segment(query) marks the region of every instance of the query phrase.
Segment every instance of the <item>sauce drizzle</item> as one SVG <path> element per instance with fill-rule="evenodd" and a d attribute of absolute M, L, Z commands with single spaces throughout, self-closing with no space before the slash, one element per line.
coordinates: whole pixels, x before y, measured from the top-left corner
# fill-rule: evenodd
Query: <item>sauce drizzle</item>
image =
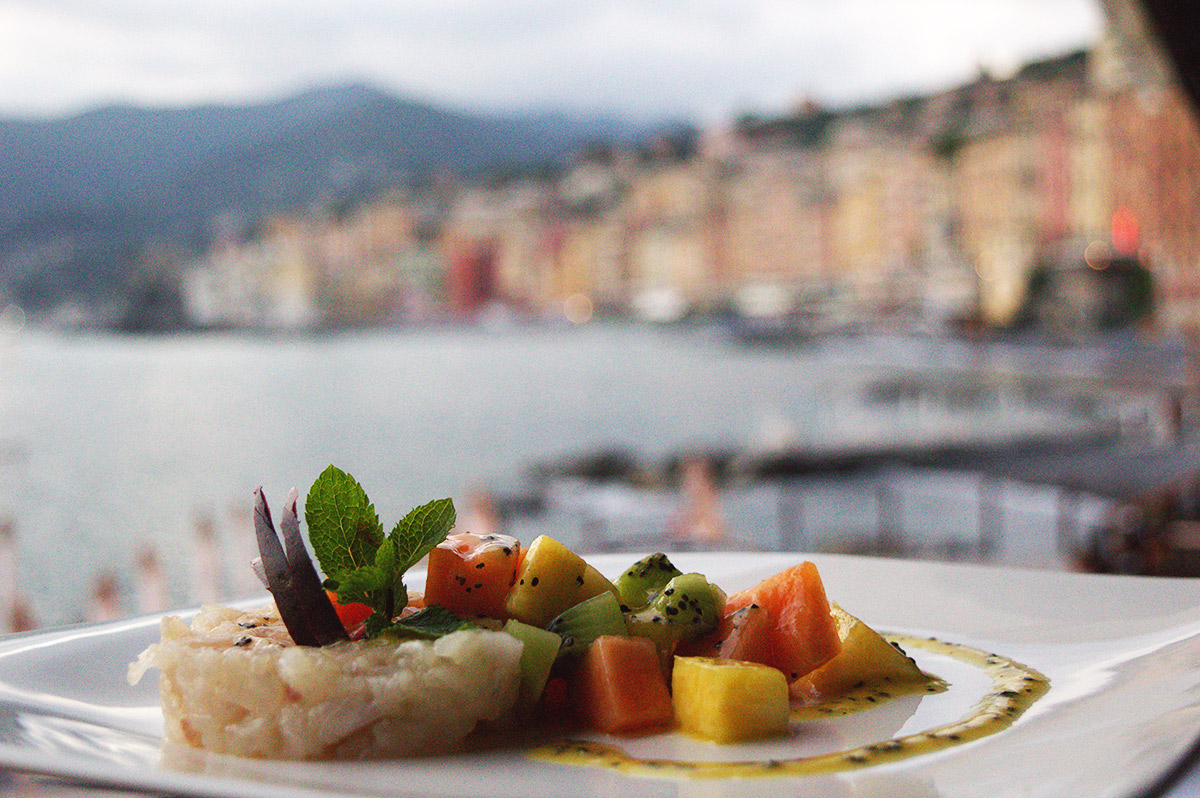
<path fill-rule="evenodd" d="M 841 751 L 794 758 L 733 761 L 682 760 L 633 757 L 617 745 L 571 739 L 538 746 L 527 752 L 531 758 L 559 764 L 613 769 L 630 776 L 658 778 L 697 779 L 800 776 L 853 770 L 933 752 L 998 733 L 1010 726 L 1050 688 L 1048 678 L 1029 667 L 1003 656 L 932 638 L 888 634 L 883 637 L 906 648 L 918 648 L 954 658 L 985 671 L 992 684 L 970 712 L 955 722 Z M 885 693 L 867 688 L 829 702 L 793 710 L 792 722 L 842 715 L 873 708 L 906 692 L 890 688 Z M 915 685 L 916 691 L 941 692 L 946 684 L 937 679 Z"/>

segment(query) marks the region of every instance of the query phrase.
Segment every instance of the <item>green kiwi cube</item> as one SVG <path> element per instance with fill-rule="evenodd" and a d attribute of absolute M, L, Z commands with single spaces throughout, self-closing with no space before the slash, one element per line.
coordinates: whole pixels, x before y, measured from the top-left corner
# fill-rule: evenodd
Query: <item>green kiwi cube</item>
<path fill-rule="evenodd" d="M 619 593 L 621 602 L 630 610 L 636 610 L 646 607 L 671 579 L 681 575 L 681 571 L 672 564 L 666 554 L 655 553 L 638 561 L 628 568 L 614 583 Z"/>
<path fill-rule="evenodd" d="M 582 653 L 598 637 L 605 635 L 628 635 L 628 628 L 619 603 L 615 595 L 609 592 L 605 592 L 579 603 L 564 611 L 548 625 L 547 629 L 563 638 L 558 656 L 563 657 Z"/>
<path fill-rule="evenodd" d="M 525 644 L 519 662 L 521 683 L 520 688 L 520 702 L 529 705 L 536 703 L 540 698 L 562 643 L 562 638 L 556 633 L 513 619 L 508 619 L 502 629 Z"/>

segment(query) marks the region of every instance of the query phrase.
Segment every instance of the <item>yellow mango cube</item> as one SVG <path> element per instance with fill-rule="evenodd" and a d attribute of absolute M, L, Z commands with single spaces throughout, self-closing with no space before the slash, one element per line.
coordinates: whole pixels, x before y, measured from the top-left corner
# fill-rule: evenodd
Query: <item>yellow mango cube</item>
<path fill-rule="evenodd" d="M 838 696 L 860 684 L 878 687 L 924 683 L 931 680 L 909 656 L 888 642 L 873 629 L 835 604 L 831 609 L 842 643 L 842 649 L 835 657 L 794 683 L 791 688 L 793 697 L 805 703 L 810 703 Z"/>
<path fill-rule="evenodd" d="M 620 595 L 615 585 L 602 574 L 593 566 L 589 564 L 585 567 L 577 597 L 577 603 L 592 598 L 605 592 L 611 592 L 620 600 Z"/>
<path fill-rule="evenodd" d="M 534 539 L 525 553 L 518 571 L 516 581 L 505 599 L 505 610 L 508 616 L 534 626 L 543 627 L 566 609 L 606 591 L 618 595 L 615 586 L 596 569 L 587 563 L 577 554 L 555 539 L 542 535 Z"/>
<path fill-rule="evenodd" d="M 787 733 L 790 710 L 788 683 L 782 671 L 765 665 L 728 659 L 676 656 L 672 675 L 672 700 L 677 722 L 683 731 L 693 736 L 719 743 L 730 743 Z"/>

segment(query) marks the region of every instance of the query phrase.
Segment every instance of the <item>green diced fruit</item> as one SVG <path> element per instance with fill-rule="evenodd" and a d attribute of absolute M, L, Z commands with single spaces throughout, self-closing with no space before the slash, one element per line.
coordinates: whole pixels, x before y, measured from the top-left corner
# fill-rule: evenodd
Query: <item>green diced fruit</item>
<path fill-rule="evenodd" d="M 710 583 L 699 573 L 679 575 L 671 579 L 646 608 L 631 614 L 628 620 L 631 634 L 651 638 L 662 647 L 670 646 L 679 641 L 694 639 L 710 633 L 716 628 L 724 609 L 725 595 L 720 589 Z"/>
<path fill-rule="evenodd" d="M 582 653 L 598 637 L 606 635 L 628 635 L 628 629 L 618 601 L 613 593 L 603 592 L 566 610 L 548 625 L 548 630 L 557 634 L 562 638 L 562 646 L 558 653 L 560 657 Z"/>
<path fill-rule="evenodd" d="M 520 685 L 519 700 L 520 704 L 527 707 L 536 704 L 540 698 L 552 668 L 562 644 L 562 639 L 558 634 L 511 619 L 503 625 L 503 630 L 524 643 L 519 663 L 520 671 Z"/>
<path fill-rule="evenodd" d="M 624 572 L 615 582 L 620 600 L 628 609 L 635 610 L 645 608 L 670 580 L 683 573 L 673 565 L 664 553 L 656 553 L 641 559 Z"/>
<path fill-rule="evenodd" d="M 520 565 L 516 582 L 505 599 L 505 609 L 508 616 L 535 626 L 544 627 L 565 610 L 586 599 L 604 592 L 615 592 L 615 587 L 579 556 L 554 539 L 543 535 L 532 541 Z"/>

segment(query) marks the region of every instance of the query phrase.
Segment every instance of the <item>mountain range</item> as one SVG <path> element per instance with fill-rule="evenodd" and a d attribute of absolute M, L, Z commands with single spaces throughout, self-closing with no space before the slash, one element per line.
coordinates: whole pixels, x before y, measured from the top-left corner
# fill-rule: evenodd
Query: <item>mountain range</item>
<path fill-rule="evenodd" d="M 562 161 L 585 144 L 598 141 L 635 141 L 649 133 L 647 128 L 609 117 L 546 113 L 504 116 L 458 111 L 399 97 L 362 83 L 315 89 L 275 102 L 237 106 L 214 105 L 172 108 L 106 107 L 62 119 L 0 119 L 0 301 L 7 293 L 28 305 L 47 305 L 70 296 L 105 296 L 127 285 L 130 268 L 150 247 L 184 252 L 202 247 L 217 220 L 246 225 L 267 212 L 352 202 L 394 184 L 418 180 L 443 170 L 466 175 L 529 168 Z"/>

